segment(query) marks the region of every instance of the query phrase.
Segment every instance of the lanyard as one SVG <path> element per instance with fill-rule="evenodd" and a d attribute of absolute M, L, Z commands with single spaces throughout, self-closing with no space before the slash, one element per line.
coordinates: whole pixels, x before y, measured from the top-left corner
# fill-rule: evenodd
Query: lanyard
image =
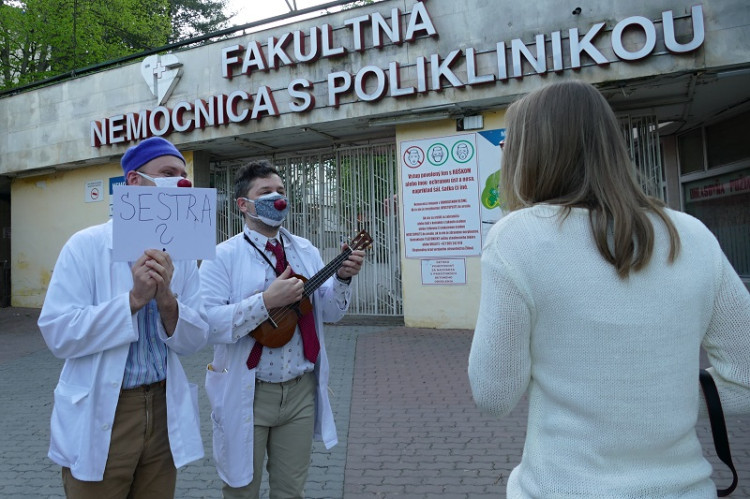
<path fill-rule="evenodd" d="M 280 274 L 276 269 L 276 267 L 270 260 L 264 252 L 253 243 L 243 230 L 243 235 L 245 240 L 258 252 L 269 265 L 277 276 L 277 278 Z M 284 257 L 284 260 L 286 260 L 285 253 L 283 249 L 284 248 L 283 241 L 280 231 L 278 235 Z"/>

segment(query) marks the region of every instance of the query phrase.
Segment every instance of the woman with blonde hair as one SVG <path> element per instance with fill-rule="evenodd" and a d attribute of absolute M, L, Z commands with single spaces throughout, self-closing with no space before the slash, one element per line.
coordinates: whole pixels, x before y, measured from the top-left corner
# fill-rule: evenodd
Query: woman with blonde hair
<path fill-rule="evenodd" d="M 508 479 L 508 498 L 707 498 L 717 494 L 694 427 L 700 414 L 706 413 L 698 382 L 700 347 L 706 349 L 726 414 L 750 413 L 750 295 L 709 230 L 689 215 L 665 208 L 661 202 L 645 195 L 637 182 L 616 117 L 602 95 L 591 84 L 569 81 L 545 86 L 511 105 L 507 112 L 507 134 L 503 157 L 501 188 L 508 214 L 492 228 L 483 250 L 481 301 L 467 370 L 478 407 L 500 417 L 508 414 L 528 390 L 529 412 L 523 457 Z"/>

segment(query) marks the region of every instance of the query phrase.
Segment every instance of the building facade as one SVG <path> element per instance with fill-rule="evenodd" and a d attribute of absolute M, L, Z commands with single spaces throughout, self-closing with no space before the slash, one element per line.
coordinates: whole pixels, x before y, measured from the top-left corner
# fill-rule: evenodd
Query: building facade
<path fill-rule="evenodd" d="M 294 17 L 272 26 L 241 30 L 211 43 L 146 54 L 135 60 L 45 86 L 0 96 L 0 219 L 4 228 L 0 259 L 10 271 L 4 290 L 12 306 L 41 307 L 58 251 L 72 232 L 110 217 L 113 187 L 122 182 L 119 159 L 129 146 L 148 136 L 166 136 L 184 153 L 195 185 L 217 190 L 217 233 L 219 241 L 242 229 L 230 192 L 234 170 L 249 159 L 268 158 L 282 170 L 292 204 L 289 228 L 315 242 L 328 262 L 338 253 L 340 244 L 364 228 L 375 240 L 356 288 L 352 315 L 401 316 L 409 327 L 473 328 L 481 280 L 479 260 L 484 233 L 502 214 L 498 191 L 505 108 L 518 97 L 555 80 L 579 79 L 596 85 L 618 113 L 644 188 L 672 207 L 695 215 L 715 233 L 736 270 L 750 284 L 750 142 L 744 137 L 750 123 L 750 14 L 745 0 L 588 2 L 572 9 L 552 0 L 522 3 L 499 0 L 385 0 L 303 20 Z"/>

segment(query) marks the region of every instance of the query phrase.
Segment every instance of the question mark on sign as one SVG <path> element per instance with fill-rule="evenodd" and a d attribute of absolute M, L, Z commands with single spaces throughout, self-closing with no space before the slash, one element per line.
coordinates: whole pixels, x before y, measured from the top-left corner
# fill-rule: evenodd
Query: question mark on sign
<path fill-rule="evenodd" d="M 160 242 L 163 244 L 169 244 L 173 239 L 173 237 L 169 238 L 168 242 L 164 240 L 164 235 L 167 229 L 167 224 L 161 223 L 163 224 L 160 224 L 156 227 L 155 232 L 159 232 L 159 229 L 162 228 L 160 238 Z"/>

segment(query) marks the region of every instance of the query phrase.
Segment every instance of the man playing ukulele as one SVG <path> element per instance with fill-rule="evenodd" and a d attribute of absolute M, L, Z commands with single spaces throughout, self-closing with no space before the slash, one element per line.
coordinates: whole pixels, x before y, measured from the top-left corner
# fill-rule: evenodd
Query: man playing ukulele
<path fill-rule="evenodd" d="M 270 497 L 303 498 L 313 439 L 321 440 L 328 449 L 338 442 L 327 390 L 329 368 L 323 338 L 323 324 L 340 320 L 347 310 L 351 296 L 350 281 L 360 271 L 365 251 L 346 247 L 338 259 L 324 267 L 319 250 L 307 240 L 292 234 L 281 226 L 289 210 L 284 185 L 278 172 L 268 161 L 254 161 L 240 168 L 235 179 L 235 200 L 245 220 L 244 231 L 218 245 L 215 259 L 203 261 L 200 269 L 202 289 L 210 327 L 209 342 L 214 343 L 214 358 L 207 371 L 206 388 L 212 408 L 214 458 L 220 478 L 224 481 L 223 498 L 259 498 L 263 461 L 267 454 Z"/>

